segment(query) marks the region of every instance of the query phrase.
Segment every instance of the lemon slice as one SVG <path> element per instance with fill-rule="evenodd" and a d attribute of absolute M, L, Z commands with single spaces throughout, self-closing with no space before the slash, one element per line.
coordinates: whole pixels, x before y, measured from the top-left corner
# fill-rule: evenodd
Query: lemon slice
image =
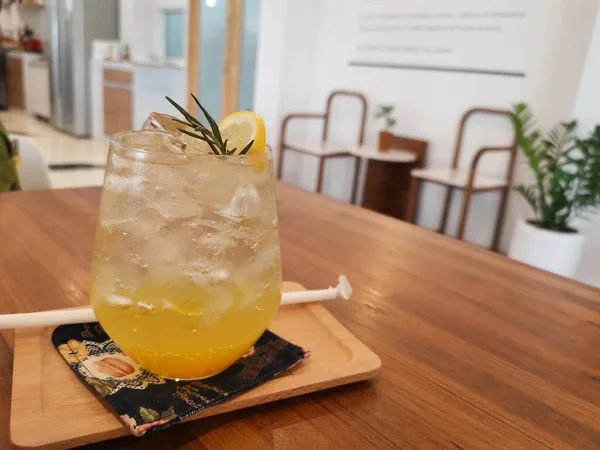
<path fill-rule="evenodd" d="M 238 111 L 224 118 L 219 127 L 223 140 L 228 140 L 227 149 L 237 148 L 235 154 L 239 154 L 248 144 L 249 142 L 254 141 L 247 154 L 261 154 L 265 152 L 266 146 L 266 132 L 264 123 L 262 118 L 254 112 L 248 111 Z"/>

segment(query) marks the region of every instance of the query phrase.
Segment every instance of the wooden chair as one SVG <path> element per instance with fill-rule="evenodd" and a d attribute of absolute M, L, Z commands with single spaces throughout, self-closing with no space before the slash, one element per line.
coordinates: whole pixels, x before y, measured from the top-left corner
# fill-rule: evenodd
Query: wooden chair
<path fill-rule="evenodd" d="M 493 238 L 492 249 L 497 251 L 504 219 L 505 210 L 508 194 L 513 181 L 517 150 L 517 138 L 515 133 L 511 146 L 505 147 L 483 147 L 478 150 L 471 162 L 469 170 L 462 170 L 458 167 L 466 124 L 473 115 L 480 114 L 494 115 L 506 118 L 512 122 L 512 115 L 510 111 L 506 110 L 483 108 L 475 108 L 466 112 L 463 116 L 460 123 L 452 166 L 448 169 L 419 169 L 411 171 L 413 190 L 418 193 L 422 180 L 447 187 L 439 233 L 445 233 L 447 225 L 452 196 L 456 188 L 465 192 L 459 222 L 457 238 L 463 241 L 472 196 L 479 193 L 499 191 L 501 196 L 498 214 Z M 480 175 L 477 172 L 479 162 L 484 155 L 493 152 L 509 152 L 509 160 L 505 178 L 499 178 Z M 411 220 L 414 224 L 416 213 L 416 201 L 412 208 Z"/>
<path fill-rule="evenodd" d="M 353 155 L 347 145 L 342 145 L 331 143 L 327 141 L 333 101 L 337 97 L 352 97 L 356 98 L 361 102 L 362 110 L 358 143 L 359 146 L 363 144 L 364 140 L 367 110 L 367 101 L 364 95 L 357 92 L 340 90 L 332 92 L 328 98 L 325 113 L 321 114 L 313 113 L 293 113 L 285 117 L 281 126 L 279 149 L 279 158 L 277 174 L 277 178 L 281 180 L 283 171 L 284 154 L 286 150 L 290 150 L 305 154 L 311 155 L 319 158 L 319 168 L 316 192 L 321 194 L 322 188 L 325 160 L 333 158 L 346 157 L 354 158 L 355 162 L 354 175 L 354 184 L 352 194 L 352 202 L 355 204 L 357 193 L 359 170 L 359 158 Z M 286 136 L 287 126 L 290 121 L 295 119 L 317 119 L 324 120 L 322 138 L 320 142 L 302 141 L 287 141 Z"/>

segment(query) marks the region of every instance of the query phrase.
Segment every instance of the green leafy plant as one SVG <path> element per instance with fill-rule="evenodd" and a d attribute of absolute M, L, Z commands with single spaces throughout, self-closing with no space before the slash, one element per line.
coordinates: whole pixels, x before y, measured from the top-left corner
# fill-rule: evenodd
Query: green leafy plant
<path fill-rule="evenodd" d="M 540 132 L 527 104 L 522 103 L 514 106 L 513 119 L 519 144 L 535 177 L 535 182 L 528 185 L 518 185 L 515 189 L 522 194 L 535 212 L 536 219 L 529 222 L 544 229 L 561 232 L 576 232 L 569 224 L 575 217 L 586 217 L 584 213 L 600 209 L 600 126 L 597 126 L 590 136 L 584 139 L 577 138 L 575 134 L 577 126 L 577 121 L 559 124 L 545 135 Z"/>
<path fill-rule="evenodd" d="M 379 105 L 377 111 L 375 115 L 376 119 L 383 119 L 384 123 L 384 130 L 390 133 L 398 121 L 393 117 L 394 108 L 396 108 L 392 105 Z"/>
<path fill-rule="evenodd" d="M 200 103 L 195 94 L 190 94 L 195 102 L 203 113 L 211 129 L 204 126 L 201 121 L 188 112 L 181 106 L 168 96 L 166 98 L 183 116 L 186 120 L 184 121 L 176 119 L 176 121 L 192 129 L 200 134 L 192 132 L 184 128 L 177 128 L 182 132 L 190 136 L 203 141 L 207 143 L 215 155 L 233 155 L 237 150 L 237 148 L 229 149 L 227 145 L 228 143 L 227 139 L 223 141 L 218 125 L 209 113 Z M 245 155 L 254 143 L 253 139 L 237 155 Z"/>

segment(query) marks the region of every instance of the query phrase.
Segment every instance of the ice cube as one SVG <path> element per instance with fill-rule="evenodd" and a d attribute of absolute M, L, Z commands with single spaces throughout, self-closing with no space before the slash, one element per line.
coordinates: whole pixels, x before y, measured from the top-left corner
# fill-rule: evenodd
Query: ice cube
<path fill-rule="evenodd" d="M 147 130 L 142 131 L 127 133 L 119 137 L 118 146 L 113 147 L 114 153 L 120 157 L 125 159 L 129 159 L 134 164 L 140 161 L 148 162 L 152 163 L 154 159 L 158 157 L 163 153 L 171 153 L 182 154 L 186 146 L 184 140 L 176 135 L 159 130 L 151 131 Z M 130 150 L 143 150 L 143 153 L 135 153 Z M 165 160 L 165 162 L 176 161 L 172 158 Z"/>
<path fill-rule="evenodd" d="M 227 271 L 223 269 L 217 269 L 219 270 L 214 270 L 208 273 L 207 276 L 210 283 L 215 284 L 219 284 L 225 281 L 230 278 L 230 273 Z"/>
<path fill-rule="evenodd" d="M 168 187 L 161 184 L 154 187 L 153 192 L 149 193 L 147 200 L 147 206 L 156 212 L 165 222 L 172 221 L 180 221 L 186 219 L 190 219 L 200 215 L 202 212 L 202 207 L 200 203 L 187 193 L 177 188 L 176 183 L 171 183 L 175 185 Z"/>
<path fill-rule="evenodd" d="M 142 252 L 141 259 L 144 262 L 159 271 L 163 269 L 164 266 L 175 266 L 185 260 L 182 247 L 186 242 L 178 242 L 177 237 L 168 235 L 166 236 L 157 236 L 157 238 L 150 241 Z"/>
<path fill-rule="evenodd" d="M 114 173 L 108 173 L 104 183 L 104 189 L 117 193 L 135 194 L 140 193 L 143 187 L 143 178 L 139 176 L 124 176 Z"/>
<path fill-rule="evenodd" d="M 118 307 L 127 307 L 132 305 L 133 303 L 131 299 L 122 296 L 116 295 L 112 295 L 107 298 L 107 301 L 110 305 Z"/>
<path fill-rule="evenodd" d="M 139 135 L 138 140 L 138 145 L 142 145 L 144 149 L 154 151 L 152 152 L 182 153 L 185 149 L 186 145 L 184 140 L 179 136 L 164 132 L 142 132 L 135 135 Z"/>
<path fill-rule="evenodd" d="M 215 288 L 211 291 L 213 294 L 210 303 L 205 307 L 202 315 L 203 321 L 206 326 L 210 326 L 215 324 L 224 316 L 234 303 L 234 297 L 226 288 Z"/>
<path fill-rule="evenodd" d="M 128 227 L 131 223 L 133 219 L 127 218 L 106 216 L 100 216 L 100 225 L 106 229 L 111 233 L 114 231 L 123 230 Z"/>
<path fill-rule="evenodd" d="M 199 286 L 203 286 L 208 285 L 208 278 L 205 272 L 192 269 L 193 268 L 186 268 L 183 273 L 195 284 Z"/>
<path fill-rule="evenodd" d="M 261 212 L 261 206 L 259 194 L 254 186 L 249 184 L 243 184 L 237 188 L 233 196 L 226 207 L 220 210 L 220 215 L 227 218 L 235 220 L 258 217 Z"/>
<path fill-rule="evenodd" d="M 206 219 L 199 219 L 190 224 L 190 228 L 194 229 L 199 236 L 204 236 L 211 237 L 216 233 L 220 233 L 226 231 L 227 227 L 222 223 L 214 220 Z"/>
<path fill-rule="evenodd" d="M 137 310 L 139 315 L 145 315 L 149 314 L 153 312 L 155 308 L 155 306 L 149 303 L 143 301 L 139 301 L 136 305 Z"/>
<path fill-rule="evenodd" d="M 208 143 L 190 136 L 185 135 L 183 139 L 187 145 L 185 152 L 191 154 L 213 154 L 213 153 Z"/>
<path fill-rule="evenodd" d="M 133 249 L 138 248 L 155 237 L 163 224 L 164 219 L 155 212 L 142 206 L 135 205 L 117 210 L 107 208 L 107 213 L 101 216 L 101 220 L 100 225 L 105 228 L 111 236 L 111 247 L 120 247 L 115 249 L 116 252 L 123 252 L 124 247 Z"/>
<path fill-rule="evenodd" d="M 191 127 L 177 121 L 176 117 L 170 115 L 153 112 L 148 117 L 142 126 L 141 131 L 161 131 L 173 135 L 187 144 L 182 148 L 188 153 L 199 154 L 211 153 L 212 151 L 207 143 L 182 132 L 181 129 L 200 135 L 200 133 Z"/>
<path fill-rule="evenodd" d="M 152 112 L 144 122 L 140 130 L 143 131 L 162 131 L 178 137 L 184 135 L 178 128 L 190 128 L 185 125 L 178 123 L 176 118 L 170 115 Z"/>
<path fill-rule="evenodd" d="M 207 269 L 208 265 L 202 265 L 202 268 L 201 268 L 192 264 L 186 267 L 182 272 L 195 284 L 202 287 L 207 287 L 211 285 L 219 285 L 230 278 L 230 274 L 228 271 L 220 269 L 212 270 Z"/>
<path fill-rule="evenodd" d="M 191 219 L 201 214 L 201 208 L 194 202 L 189 199 L 179 201 L 175 201 L 170 198 L 158 198 L 149 203 L 149 206 L 155 210 L 165 221 L 164 225 L 168 228 L 171 225 L 177 224 L 183 220 Z"/>
<path fill-rule="evenodd" d="M 111 296 L 117 294 L 121 295 L 125 292 L 133 292 L 138 287 L 139 281 L 145 273 L 145 269 L 132 262 L 128 255 L 129 252 L 122 250 L 122 254 L 114 254 L 108 251 L 110 249 L 106 249 L 94 260 L 93 275 L 93 285 L 96 298 L 108 298 Z"/>
<path fill-rule="evenodd" d="M 132 175 L 135 171 L 136 167 L 135 166 L 137 161 L 131 158 L 125 157 L 119 150 L 115 150 L 110 158 L 108 162 L 107 169 L 107 173 L 116 174 L 123 176 L 127 176 Z"/>
<path fill-rule="evenodd" d="M 280 251 L 278 247 L 268 249 L 264 249 L 258 253 L 256 259 L 256 263 L 260 269 L 267 269 L 271 267 L 280 261 Z"/>
<path fill-rule="evenodd" d="M 222 250 L 229 249 L 235 246 L 236 242 L 232 237 L 230 233 L 220 233 L 211 233 L 203 234 L 196 238 L 196 242 L 199 247 L 210 249 L 218 249 Z"/>

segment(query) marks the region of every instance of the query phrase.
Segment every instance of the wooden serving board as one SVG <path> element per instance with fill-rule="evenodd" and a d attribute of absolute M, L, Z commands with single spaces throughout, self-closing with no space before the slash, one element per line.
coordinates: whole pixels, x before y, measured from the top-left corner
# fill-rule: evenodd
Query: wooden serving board
<path fill-rule="evenodd" d="M 51 338 L 52 328 L 17 330 L 15 337 L 11 419 L 11 438 L 14 445 L 20 448 L 51 449 L 65 449 L 128 435 L 129 431 L 122 423 L 116 414 L 77 377 L 52 345 Z M 319 303 L 282 306 L 269 329 L 284 338 L 311 351 L 311 356 L 288 373 L 264 384 L 251 391 L 222 404 L 203 410 L 187 420 L 194 420 L 371 378 L 376 375 L 381 365 L 380 359 L 344 327 Z M 300 284 L 286 282 L 283 289 L 287 292 L 305 290 Z"/>

